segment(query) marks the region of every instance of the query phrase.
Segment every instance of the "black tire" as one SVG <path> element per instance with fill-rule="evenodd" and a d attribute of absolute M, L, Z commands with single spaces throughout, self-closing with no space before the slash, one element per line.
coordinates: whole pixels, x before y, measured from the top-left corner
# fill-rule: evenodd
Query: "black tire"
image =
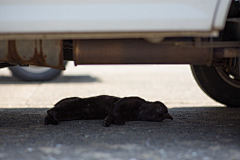
<path fill-rule="evenodd" d="M 24 81 L 46 81 L 51 80 L 57 77 L 61 74 L 62 70 L 55 69 L 46 67 L 38 67 L 36 68 L 31 66 L 29 67 L 25 67 L 15 66 L 13 67 L 9 67 L 9 68 L 11 71 L 13 76 L 18 78 Z"/>
<path fill-rule="evenodd" d="M 224 72 L 222 68 L 217 68 L 213 66 L 209 67 L 205 66 L 198 66 L 192 65 L 191 68 L 194 77 L 196 81 L 200 87 L 208 96 L 217 101 L 230 107 L 240 107 L 240 81 L 230 77 L 226 72 Z"/>

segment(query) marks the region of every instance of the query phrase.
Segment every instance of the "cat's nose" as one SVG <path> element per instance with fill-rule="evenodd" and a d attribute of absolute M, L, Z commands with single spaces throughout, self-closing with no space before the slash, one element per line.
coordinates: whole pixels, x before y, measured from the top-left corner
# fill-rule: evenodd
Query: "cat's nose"
<path fill-rule="evenodd" d="M 167 113 L 163 115 L 163 119 L 169 119 L 173 120 L 173 117 L 168 113 Z"/>

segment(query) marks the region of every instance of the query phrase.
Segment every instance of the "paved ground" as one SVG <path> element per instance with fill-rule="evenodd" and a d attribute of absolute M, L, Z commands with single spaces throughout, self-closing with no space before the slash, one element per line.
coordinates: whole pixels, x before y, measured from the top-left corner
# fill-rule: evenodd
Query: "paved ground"
<path fill-rule="evenodd" d="M 224 159 L 240 160 L 240 108 L 226 108 L 208 98 L 197 86 L 192 77 L 188 66 L 99 66 L 94 66 L 74 67 L 69 65 L 63 76 L 52 81 L 43 83 L 41 82 L 27 83 L 19 81 L 11 76 L 9 71 L 5 69 L 0 71 L 0 159 L 42 159 L 46 160 L 93 159 L 122 159 L 126 160 L 155 159 L 165 160 L 178 159 L 199 159 L 203 160 Z M 84 97 L 100 94 L 108 94 L 122 96 L 138 95 L 148 100 L 162 100 L 169 108 L 170 114 L 174 117 L 174 121 L 168 120 L 159 123 L 153 122 L 128 122 L 123 126 L 119 126 L 113 125 L 108 128 L 102 126 L 103 121 L 100 120 L 63 122 L 56 126 L 44 126 L 42 121 L 48 108 L 62 98 L 70 96 L 79 96 Z"/>

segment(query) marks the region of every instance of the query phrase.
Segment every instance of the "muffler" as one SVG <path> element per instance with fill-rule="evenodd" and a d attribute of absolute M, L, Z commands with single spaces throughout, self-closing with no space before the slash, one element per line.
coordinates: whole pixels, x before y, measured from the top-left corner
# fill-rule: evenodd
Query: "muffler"
<path fill-rule="evenodd" d="M 211 65 L 213 56 L 210 48 L 203 48 L 191 46 L 183 46 L 172 43 L 150 43 L 142 39 L 113 39 L 109 40 L 110 39 L 105 39 L 101 40 L 73 40 L 73 60 L 75 61 L 75 65 L 82 64 L 181 64 L 204 65 Z"/>

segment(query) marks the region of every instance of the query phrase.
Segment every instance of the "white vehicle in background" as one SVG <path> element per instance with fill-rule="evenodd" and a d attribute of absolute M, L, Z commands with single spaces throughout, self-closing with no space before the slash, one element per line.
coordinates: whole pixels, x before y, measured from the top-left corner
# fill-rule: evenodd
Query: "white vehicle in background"
<path fill-rule="evenodd" d="M 80 0 L 43 0 L 39 1 L 33 0 L 5 0 L 0 2 L 0 55 L 1 67 L 5 67 L 11 65 L 33 65 L 64 69 L 64 60 L 73 60 L 76 65 L 83 64 L 191 64 L 193 75 L 204 92 L 217 101 L 232 107 L 240 107 L 240 78 L 239 74 L 240 34 L 240 8 L 238 0 L 90 0 L 86 1 Z"/>

